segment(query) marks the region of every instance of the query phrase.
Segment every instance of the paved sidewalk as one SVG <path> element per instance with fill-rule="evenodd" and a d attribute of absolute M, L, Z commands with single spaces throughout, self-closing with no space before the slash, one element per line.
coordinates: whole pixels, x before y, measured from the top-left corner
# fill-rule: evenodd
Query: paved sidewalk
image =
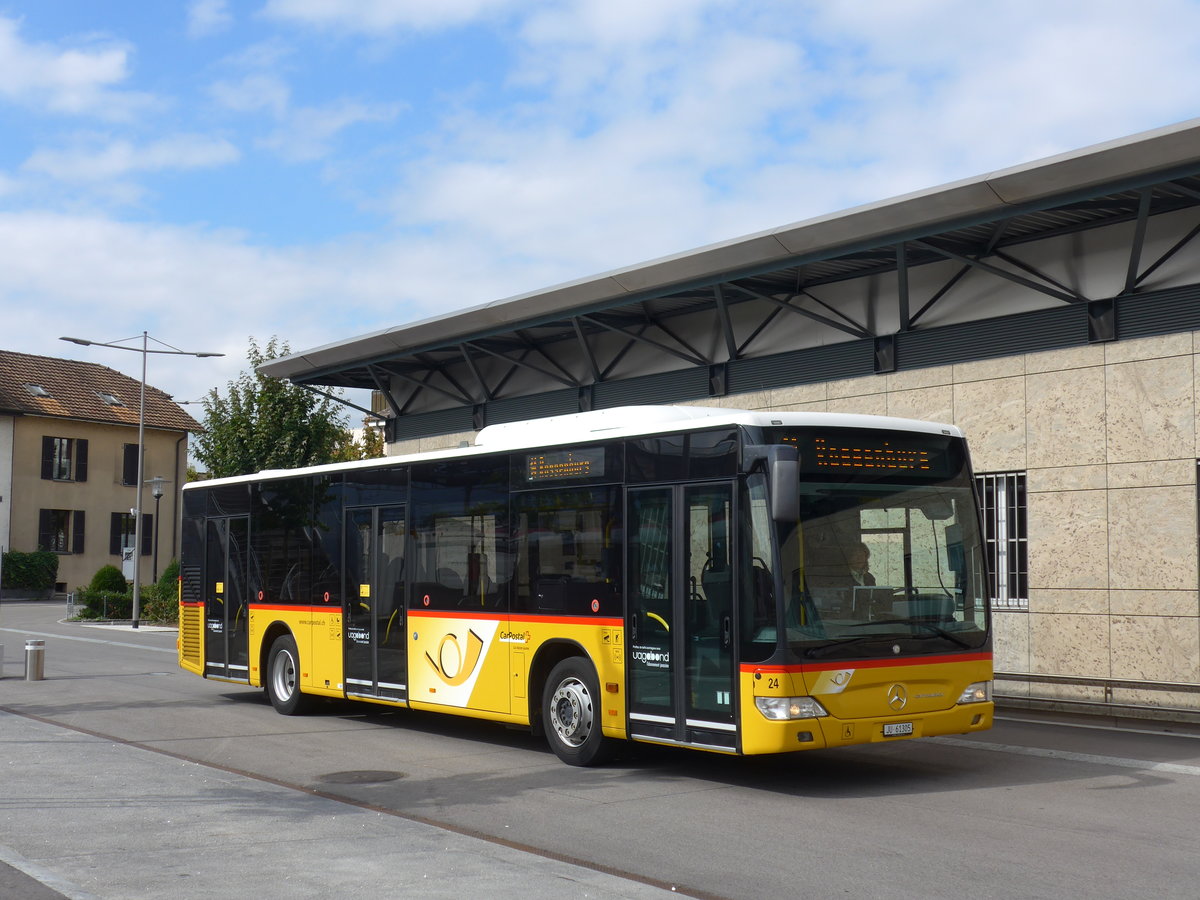
<path fill-rule="evenodd" d="M 470 896 L 548 900 L 565 897 L 638 900 L 673 896 L 668 891 L 289 788 L 0 712 L 0 897 L 26 900 L 144 898 L 290 898 L 461 898 Z"/>

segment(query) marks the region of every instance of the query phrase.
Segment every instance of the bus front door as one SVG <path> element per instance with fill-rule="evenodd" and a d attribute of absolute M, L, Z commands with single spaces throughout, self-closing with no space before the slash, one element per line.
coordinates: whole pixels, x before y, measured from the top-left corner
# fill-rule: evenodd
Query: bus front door
<path fill-rule="evenodd" d="M 405 577 L 404 572 L 406 531 L 404 507 L 371 507 L 347 509 L 345 523 L 346 583 L 344 591 L 345 678 L 347 695 L 400 700 L 406 698 L 406 628 L 404 598 Z"/>
<path fill-rule="evenodd" d="M 728 483 L 630 489 L 628 496 L 629 591 L 628 648 L 630 735 L 654 741 L 731 750 L 737 750 L 735 695 L 733 588 L 734 491 Z"/>
<path fill-rule="evenodd" d="M 249 682 L 248 655 L 248 600 L 247 591 L 249 522 L 245 516 L 208 519 L 206 531 L 205 576 L 205 677 L 242 682 Z"/>

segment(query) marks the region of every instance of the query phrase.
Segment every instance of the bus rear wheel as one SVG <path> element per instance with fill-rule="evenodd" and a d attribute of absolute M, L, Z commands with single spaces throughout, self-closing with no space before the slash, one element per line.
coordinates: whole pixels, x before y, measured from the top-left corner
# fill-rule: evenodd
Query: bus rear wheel
<path fill-rule="evenodd" d="M 290 635 L 282 635 L 273 642 L 268 657 L 266 688 L 269 699 L 276 711 L 284 715 L 300 715 L 309 708 L 311 700 L 300 691 L 299 676 L 300 667 L 298 650 L 294 638 Z"/>
<path fill-rule="evenodd" d="M 544 728 L 549 742 L 556 755 L 565 763 L 576 766 L 591 766 L 607 761 L 615 751 L 615 740 L 603 736 L 601 725 L 601 704 L 597 677 L 592 666 L 582 658 L 569 658 L 560 662 L 552 669 L 544 688 L 542 709 Z"/>

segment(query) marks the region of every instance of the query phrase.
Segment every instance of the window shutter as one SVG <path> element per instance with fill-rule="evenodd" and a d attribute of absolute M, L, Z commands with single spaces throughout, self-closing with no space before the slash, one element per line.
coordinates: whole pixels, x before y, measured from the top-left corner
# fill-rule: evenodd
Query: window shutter
<path fill-rule="evenodd" d="M 48 509 L 39 509 L 38 532 L 38 549 L 43 550 L 51 549 L 52 543 L 52 512 Z"/>
<path fill-rule="evenodd" d="M 41 478 L 47 480 L 53 480 L 54 447 L 54 437 L 43 436 L 42 445 Z"/>
<path fill-rule="evenodd" d="M 142 556 L 148 556 L 152 554 L 153 538 L 153 514 L 146 514 L 142 516 L 141 553 Z"/>
<path fill-rule="evenodd" d="M 111 513 L 110 536 L 110 555 L 121 556 L 122 523 L 122 513 Z"/>
<path fill-rule="evenodd" d="M 74 480 L 77 482 L 86 482 L 88 471 L 88 440 L 84 439 L 75 439 L 75 467 Z"/>
<path fill-rule="evenodd" d="M 81 554 L 84 552 L 85 530 L 85 511 L 77 510 L 72 512 L 72 527 L 71 552 L 75 554 Z"/>
<path fill-rule="evenodd" d="M 137 478 L 138 458 L 138 444 L 124 444 L 122 484 L 127 485 L 136 485 Z"/>

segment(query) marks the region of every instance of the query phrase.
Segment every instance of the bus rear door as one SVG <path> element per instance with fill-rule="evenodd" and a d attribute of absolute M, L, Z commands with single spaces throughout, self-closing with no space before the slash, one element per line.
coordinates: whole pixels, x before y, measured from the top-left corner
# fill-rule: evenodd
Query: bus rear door
<path fill-rule="evenodd" d="M 209 518 L 206 529 L 204 593 L 205 613 L 205 676 L 248 683 L 248 601 L 247 592 L 249 520 L 246 516 Z"/>

